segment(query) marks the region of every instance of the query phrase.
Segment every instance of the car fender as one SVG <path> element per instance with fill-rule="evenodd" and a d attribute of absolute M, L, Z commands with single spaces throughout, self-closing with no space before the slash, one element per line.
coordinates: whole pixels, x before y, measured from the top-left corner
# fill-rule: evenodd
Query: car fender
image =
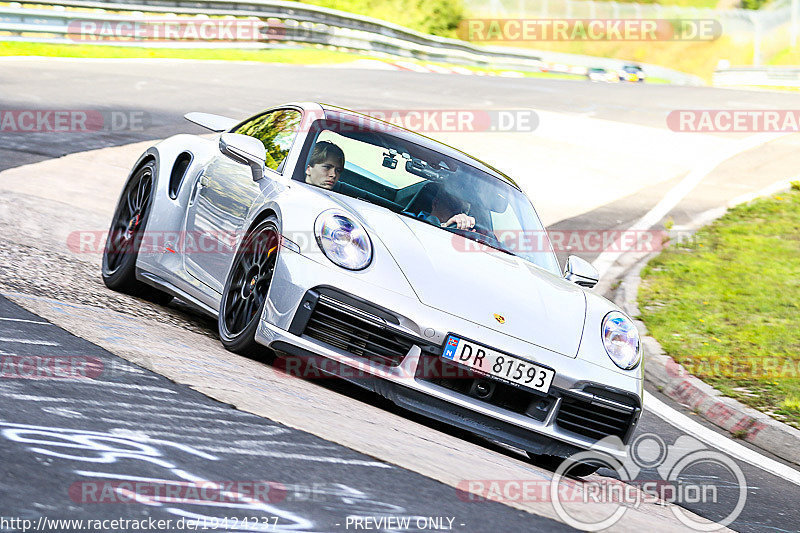
<path fill-rule="evenodd" d="M 582 336 L 578 352 L 577 358 L 585 360 L 623 375 L 639 380 L 643 379 L 643 362 L 631 370 L 624 370 L 618 367 L 611 359 L 606 352 L 601 335 L 602 321 L 607 314 L 612 311 L 619 311 L 626 315 L 620 308 L 607 299 L 590 291 L 585 290 L 587 305 Z"/>
<path fill-rule="evenodd" d="M 190 196 L 200 172 L 215 154 L 216 146 L 216 137 L 209 139 L 194 135 L 180 134 L 169 138 L 151 147 L 142 154 L 134 167 L 134 171 L 148 159 L 157 162 L 152 204 L 144 236 L 146 245 L 140 251 L 137 261 L 137 278 L 149 283 L 153 279 L 143 279 L 143 273 L 149 273 L 172 283 L 178 278 L 183 279 L 180 275 L 183 271 L 181 254 L 177 247 L 181 239 L 181 233 L 184 229 L 185 215 Z M 184 153 L 191 154 L 191 160 L 175 189 L 176 194 L 174 198 L 170 196 L 170 181 L 177 158 Z"/>

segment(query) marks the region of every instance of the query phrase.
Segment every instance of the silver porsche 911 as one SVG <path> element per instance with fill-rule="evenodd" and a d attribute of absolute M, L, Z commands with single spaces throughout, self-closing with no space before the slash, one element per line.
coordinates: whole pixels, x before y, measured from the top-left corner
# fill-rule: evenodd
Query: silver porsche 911
<path fill-rule="evenodd" d="M 621 458 L 642 410 L 641 342 L 633 322 L 610 302 L 588 290 L 598 281 L 594 267 L 572 255 L 562 273 L 534 207 L 512 179 L 468 155 L 426 137 L 355 112 L 312 102 L 278 106 L 241 122 L 210 114 L 190 113 L 185 118 L 215 132 L 214 136 L 176 135 L 142 153 L 126 182 L 112 221 L 103 257 L 103 279 L 108 287 L 165 304 L 175 295 L 217 318 L 223 346 L 237 353 L 254 353 L 267 347 L 287 360 L 314 362 L 304 368 L 340 376 L 385 396 L 403 408 L 524 450 L 534 459 L 565 457 L 592 446 Z"/>

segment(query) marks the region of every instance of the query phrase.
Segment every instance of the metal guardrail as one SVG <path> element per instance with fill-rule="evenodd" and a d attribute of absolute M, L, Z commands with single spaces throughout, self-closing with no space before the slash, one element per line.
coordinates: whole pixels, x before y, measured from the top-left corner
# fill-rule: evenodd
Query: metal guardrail
<path fill-rule="evenodd" d="M 464 41 L 425 34 L 385 21 L 306 4 L 274 0 L 119 0 L 113 2 L 84 0 L 25 0 L 25 4 L 39 4 L 50 9 L 34 9 L 18 7 L 0 7 L 0 31 L 12 35 L 0 36 L 0 40 L 19 40 L 76 43 L 70 36 L 70 23 L 83 20 L 112 20 L 118 16 L 125 20 L 155 13 L 168 13 L 176 15 L 254 17 L 280 22 L 284 32 L 279 42 L 265 38 L 263 42 L 175 42 L 182 47 L 271 47 L 302 44 L 323 45 L 398 57 L 456 64 L 522 70 L 548 69 L 570 71 L 567 66 L 619 68 L 626 62 L 618 60 L 579 55 L 495 46 L 477 46 Z M 643 65 L 649 76 L 663 78 L 674 83 L 696 85 L 704 83 L 698 77 L 653 65 Z M 92 43 L 99 44 L 164 47 L 164 42 L 131 41 Z M 99 9 L 123 13 L 119 15 L 88 11 Z M 65 9 L 75 8 L 83 11 Z"/>
<path fill-rule="evenodd" d="M 433 60 L 451 60 L 458 63 L 486 64 L 490 60 L 502 66 L 522 64 L 530 68 L 532 61 L 537 61 L 538 57 L 530 51 L 519 51 L 496 47 L 479 47 L 462 41 L 425 34 L 388 22 L 297 2 L 254 0 L 221 1 L 217 0 L 186 1 L 178 0 L 119 0 L 114 2 L 73 0 L 54 1 L 50 0 L 26 0 L 24 4 L 34 4 L 128 12 L 172 13 L 183 15 L 198 15 L 246 17 L 251 16 L 284 21 L 291 37 L 297 37 L 296 42 L 328 44 L 370 51 L 385 51 L 399 56 Z M 46 17 L 48 13 L 23 10 L 28 12 L 29 20 L 36 20 L 37 16 Z M 361 46 L 352 46 L 360 43 L 339 43 L 339 36 L 361 42 Z M 64 11 L 74 19 L 86 18 L 80 13 Z M 303 32 L 291 30 L 293 27 L 302 28 Z M 329 39 L 312 38 L 327 35 Z M 66 17 L 53 14 L 54 19 Z"/>
<path fill-rule="evenodd" d="M 778 87 L 800 87 L 800 67 L 788 67 L 735 67 L 723 69 L 717 69 L 713 76 L 713 83 L 715 86 L 742 87 L 757 86 Z"/>

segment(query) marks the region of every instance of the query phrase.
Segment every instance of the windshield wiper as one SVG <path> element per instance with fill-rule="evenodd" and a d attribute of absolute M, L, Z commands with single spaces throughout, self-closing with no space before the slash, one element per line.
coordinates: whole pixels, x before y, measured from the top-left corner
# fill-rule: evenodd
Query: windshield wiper
<path fill-rule="evenodd" d="M 514 253 L 507 249 L 498 246 L 492 243 L 491 239 L 484 234 L 473 231 L 466 234 L 457 233 L 457 234 L 485 245 L 491 248 L 505 253 L 514 257 L 519 257 Z M 473 238 L 471 234 L 473 234 L 479 238 Z"/>

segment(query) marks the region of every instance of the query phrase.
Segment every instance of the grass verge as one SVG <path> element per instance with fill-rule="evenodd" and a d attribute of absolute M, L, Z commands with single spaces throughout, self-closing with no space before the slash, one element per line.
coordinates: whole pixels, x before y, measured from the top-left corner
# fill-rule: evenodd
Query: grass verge
<path fill-rule="evenodd" d="M 359 59 L 400 61 L 396 58 L 383 58 L 321 48 L 253 49 L 181 49 L 75 44 L 60 44 L 13 42 L 0 42 L 0 56 L 28 56 L 94 58 L 160 58 L 206 60 L 252 61 L 309 65 L 338 64 L 352 62 Z M 522 72 L 525 77 L 554 79 L 585 80 L 584 76 L 569 74 L 542 72 Z M 461 67 L 478 73 L 501 74 L 505 70 L 469 66 Z M 446 68 L 454 65 L 433 63 Z M 407 62 L 413 62 L 407 59 L 401 60 Z"/>
<path fill-rule="evenodd" d="M 693 374 L 725 394 L 791 425 L 800 428 L 800 183 L 795 182 L 793 190 L 732 209 L 726 215 L 699 231 L 691 241 L 670 245 L 643 270 L 639 298 L 641 316 L 651 335 L 659 341 L 666 352 Z"/>
<path fill-rule="evenodd" d="M 324 49 L 309 48 L 291 49 L 193 49 L 146 48 L 142 47 L 95 45 L 79 44 L 59 44 L 16 42 L 1 42 L 0 47 L 0 56 L 30 56 L 96 58 L 168 58 L 210 60 L 230 60 L 272 62 L 299 64 L 319 64 L 352 62 L 355 58 L 352 54 Z"/>

